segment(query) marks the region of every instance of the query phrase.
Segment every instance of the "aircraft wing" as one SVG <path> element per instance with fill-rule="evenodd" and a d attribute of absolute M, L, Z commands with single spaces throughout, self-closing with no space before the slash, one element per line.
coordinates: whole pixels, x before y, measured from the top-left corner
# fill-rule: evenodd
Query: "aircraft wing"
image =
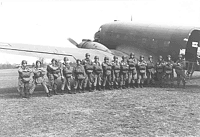
<path fill-rule="evenodd" d="M 113 56 L 112 54 L 104 51 L 93 49 L 85 49 L 74 47 L 73 48 L 67 47 L 56 47 L 48 46 L 36 45 L 26 44 L 8 43 L 0 43 L 0 52 L 2 52 L 12 54 L 28 56 L 44 58 L 50 58 L 50 59 L 54 58 L 59 59 L 63 59 L 64 56 L 68 56 L 71 61 L 75 61 L 77 59 L 83 59 L 85 58 L 85 54 L 88 53 L 91 55 L 91 60 L 92 58 L 93 60 L 94 56 L 99 56 L 100 61 L 103 61 L 104 57 L 106 56 L 110 58 L 114 57 Z"/>

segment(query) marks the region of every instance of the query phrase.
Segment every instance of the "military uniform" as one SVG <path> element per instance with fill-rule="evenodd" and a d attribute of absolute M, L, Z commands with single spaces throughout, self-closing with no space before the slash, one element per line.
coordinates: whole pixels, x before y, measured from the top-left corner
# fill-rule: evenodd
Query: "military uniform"
<path fill-rule="evenodd" d="M 99 59 L 96 55 L 95 57 L 95 61 L 93 62 L 94 70 L 93 75 L 94 73 L 94 85 L 93 83 L 94 87 L 94 89 L 95 91 L 97 86 L 98 86 L 98 90 L 101 90 L 102 74 L 103 72 L 102 67 L 99 61 L 97 60 Z"/>
<path fill-rule="evenodd" d="M 164 70 L 164 77 L 166 80 L 166 84 L 172 87 L 173 85 L 173 80 L 174 76 L 173 69 L 174 63 L 171 59 L 171 57 L 172 56 L 168 55 L 168 59 L 165 63 Z"/>
<path fill-rule="evenodd" d="M 37 85 L 40 84 L 42 85 L 48 97 L 50 97 L 51 96 L 47 87 L 47 84 L 45 78 L 46 71 L 43 67 L 39 66 L 37 66 L 38 63 L 42 64 L 41 63 L 40 61 L 36 61 L 36 66 L 33 70 L 34 78 L 33 76 L 34 80 L 34 86 L 32 90 L 31 91 L 31 95 L 33 93 Z"/>
<path fill-rule="evenodd" d="M 182 58 L 182 55 L 179 55 L 179 59 L 176 61 L 175 66 L 175 71 L 177 75 L 177 82 L 178 88 L 180 85 L 181 80 L 183 84 L 183 88 L 185 88 L 186 81 L 186 77 L 184 68 L 185 66 L 185 62 Z"/>
<path fill-rule="evenodd" d="M 152 57 L 150 54 L 149 59 L 147 62 L 147 85 L 150 86 L 150 84 L 154 85 L 155 83 L 154 78 L 155 80 L 155 65 L 152 59 Z"/>
<path fill-rule="evenodd" d="M 92 64 L 92 60 L 88 58 L 90 57 L 87 56 L 91 56 L 87 53 L 86 55 L 86 59 L 83 60 L 82 63 L 84 66 L 86 74 L 86 77 L 84 83 L 85 81 L 84 86 L 84 88 L 87 88 L 87 85 L 89 87 L 89 91 L 92 91 L 92 83 L 94 83 L 93 69 L 94 69 L 93 65 Z"/>
<path fill-rule="evenodd" d="M 144 87 L 144 82 L 147 77 L 146 74 L 146 68 L 147 64 L 146 61 L 142 60 L 144 59 L 144 56 L 140 56 L 140 60 L 138 62 L 138 83 L 142 89 L 143 85 Z"/>
<path fill-rule="evenodd" d="M 57 93 L 58 79 L 61 75 L 61 70 L 60 65 L 59 67 L 57 63 L 56 65 L 57 61 L 54 59 L 52 59 L 51 63 L 52 61 L 52 63 L 48 65 L 47 68 L 47 76 L 49 80 L 49 90 L 54 92 L 55 95 L 59 94 Z M 54 62 L 55 60 L 55 63 L 53 63 Z"/>
<path fill-rule="evenodd" d="M 70 65 L 68 61 L 69 61 L 65 56 L 64 61 L 62 64 L 62 72 L 61 70 L 62 80 L 61 78 L 62 82 L 61 88 L 62 92 L 65 90 L 65 85 L 69 93 L 71 93 L 71 83 L 73 75 L 73 67 L 71 66 Z"/>
<path fill-rule="evenodd" d="M 114 56 L 114 59 L 112 63 L 112 82 L 113 80 L 112 87 L 114 84 L 115 88 L 119 88 L 120 82 L 120 70 L 121 68 L 119 60 L 118 62 L 118 57 Z"/>
<path fill-rule="evenodd" d="M 135 88 L 135 80 L 137 80 L 137 69 L 136 68 L 138 61 L 135 57 L 134 53 L 132 53 L 131 52 L 130 57 L 127 61 L 129 66 L 128 77 L 128 82 L 129 86 Z"/>
<path fill-rule="evenodd" d="M 85 72 L 84 66 L 80 64 L 81 60 L 78 59 L 77 61 L 77 65 L 75 66 L 73 72 L 74 70 L 75 80 L 74 86 L 75 92 L 78 90 L 82 90 L 83 89 L 83 85 L 85 78 L 86 75 Z M 78 63 L 79 61 L 79 65 Z"/>
<path fill-rule="evenodd" d="M 165 62 L 163 61 L 162 56 L 159 56 L 159 60 L 156 64 L 156 71 L 157 85 L 161 87 L 162 87 L 163 83 L 163 79 L 164 71 Z"/>
<path fill-rule="evenodd" d="M 120 74 L 121 72 L 120 77 L 121 77 L 120 84 L 120 88 L 123 87 L 121 88 L 125 88 L 127 79 L 128 79 L 128 74 L 129 66 L 127 62 L 128 61 L 126 61 L 124 56 L 122 56 L 122 59 L 120 65 L 121 63 L 121 70 Z"/>
<path fill-rule="evenodd" d="M 29 98 L 30 96 L 30 90 L 32 90 L 33 86 L 32 70 L 26 66 L 23 66 L 23 64 L 27 64 L 27 63 L 24 59 L 22 62 L 22 65 L 18 70 L 19 75 L 18 80 L 18 91 L 22 97 L 24 97 Z"/>
<path fill-rule="evenodd" d="M 103 82 L 102 87 L 103 85 L 103 90 L 105 90 L 106 83 L 108 83 L 109 89 L 111 89 L 112 76 L 111 72 L 112 74 L 112 65 L 109 61 L 109 58 L 105 57 L 104 60 L 103 64 L 102 62 L 103 74 Z"/>

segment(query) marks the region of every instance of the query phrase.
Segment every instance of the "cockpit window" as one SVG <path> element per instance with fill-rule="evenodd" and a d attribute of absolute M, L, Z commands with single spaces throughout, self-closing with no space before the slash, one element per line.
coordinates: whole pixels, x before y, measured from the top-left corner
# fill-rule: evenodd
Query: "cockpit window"
<path fill-rule="evenodd" d="M 100 33 L 102 28 L 100 26 L 99 31 Z"/>

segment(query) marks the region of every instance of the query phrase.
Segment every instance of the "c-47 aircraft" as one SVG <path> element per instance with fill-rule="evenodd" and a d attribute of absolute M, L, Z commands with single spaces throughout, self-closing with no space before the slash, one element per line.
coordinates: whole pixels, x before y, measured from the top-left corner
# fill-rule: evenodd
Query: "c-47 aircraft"
<path fill-rule="evenodd" d="M 38 45 L 2 43 L 0 45 L 0 51 L 16 54 L 39 57 L 46 58 L 54 58 L 61 59 L 65 56 L 71 56 L 77 59 L 83 59 L 86 53 L 90 53 L 92 58 L 97 54 L 102 62 L 105 56 L 111 58 L 115 55 L 120 56 L 127 55 L 133 51 L 138 59 L 140 55 L 144 55 L 147 60 L 149 55 L 152 55 L 155 61 L 160 54 L 165 57 L 169 54 L 171 55 L 173 60 L 176 60 L 181 50 L 185 49 L 185 59 L 188 65 L 187 64 L 188 74 L 195 70 L 200 70 L 200 66 L 198 64 L 199 60 L 198 56 L 200 52 L 200 29 L 193 27 L 185 27 L 164 25 L 142 24 L 138 24 L 133 22 L 129 22 L 113 21 L 115 22 L 108 23 L 101 26 L 98 32 L 96 32 L 94 37 L 94 41 L 89 40 L 85 39 L 79 44 L 70 38 L 68 39 L 72 44 L 76 46 L 75 48 L 62 47 L 49 47 Z"/>
<path fill-rule="evenodd" d="M 188 73 L 192 73 L 195 70 L 200 70 L 200 64 L 199 66 L 200 58 L 200 28 L 190 27 L 173 26 L 165 25 L 141 24 L 131 22 L 127 22 L 116 21 L 102 25 L 96 33 L 94 37 L 95 41 L 100 43 L 104 45 L 109 48 L 115 54 L 115 50 L 120 51 L 125 53 L 129 53 L 134 52 L 137 58 L 138 57 L 143 54 L 147 60 L 149 55 L 151 55 L 154 57 L 155 61 L 160 54 L 165 58 L 168 54 L 171 55 L 173 60 L 177 60 L 180 51 L 185 51 L 184 53 L 187 66 Z"/>

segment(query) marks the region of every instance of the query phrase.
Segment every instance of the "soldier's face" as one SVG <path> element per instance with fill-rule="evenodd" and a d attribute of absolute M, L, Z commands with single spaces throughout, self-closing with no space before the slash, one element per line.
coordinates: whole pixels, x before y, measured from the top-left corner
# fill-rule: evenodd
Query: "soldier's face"
<path fill-rule="evenodd" d="M 143 57 L 139 59 L 141 59 L 143 62 L 144 58 Z"/>
<path fill-rule="evenodd" d="M 26 65 L 28 64 L 24 62 L 22 65 L 24 67 L 28 66 Z"/>
<path fill-rule="evenodd" d="M 134 56 L 132 55 L 129 57 L 134 58 Z"/>
<path fill-rule="evenodd" d="M 171 60 L 171 57 L 168 57 L 168 60 Z"/>
<path fill-rule="evenodd" d="M 162 61 L 162 58 L 159 58 L 159 61 Z"/>
<path fill-rule="evenodd" d="M 95 62 L 98 62 L 98 59 L 96 57 Z"/>
<path fill-rule="evenodd" d="M 90 55 L 87 55 L 86 58 L 89 59 L 90 57 Z"/>
<path fill-rule="evenodd" d="M 152 61 L 152 58 L 150 56 L 149 60 Z"/>
<path fill-rule="evenodd" d="M 69 64 L 69 61 L 68 60 L 64 60 L 65 63 L 68 64 Z"/>
<path fill-rule="evenodd" d="M 80 65 L 82 63 L 79 61 L 77 61 L 77 65 Z"/>
<path fill-rule="evenodd" d="M 53 63 L 51 64 L 54 64 L 55 66 L 56 62 L 55 60 L 51 62 Z"/>
<path fill-rule="evenodd" d="M 39 62 L 37 62 L 36 66 L 39 67 L 41 66 L 41 63 Z"/>

